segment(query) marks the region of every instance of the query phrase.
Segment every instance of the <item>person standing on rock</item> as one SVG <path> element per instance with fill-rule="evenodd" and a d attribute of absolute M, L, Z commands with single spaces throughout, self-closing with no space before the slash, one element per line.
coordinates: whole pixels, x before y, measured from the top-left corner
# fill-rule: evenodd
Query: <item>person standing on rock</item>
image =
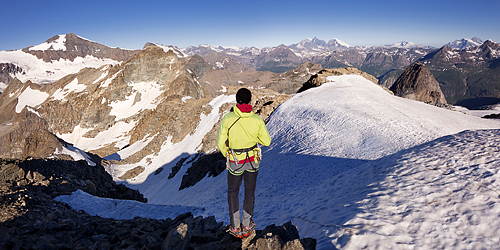
<path fill-rule="evenodd" d="M 252 112 L 251 97 L 251 91 L 245 88 L 242 88 L 237 91 L 236 98 L 237 105 L 232 108 L 231 112 L 225 115 L 221 122 L 217 139 L 218 147 L 227 160 L 226 166 L 228 170 L 227 180 L 228 186 L 228 199 L 230 222 L 229 232 L 236 237 L 247 237 L 256 226 L 252 220 L 255 200 L 255 192 L 257 176 L 261 157 L 261 154 L 259 145 L 269 146 L 271 142 L 271 138 L 263 120 L 260 116 Z M 240 226 L 239 191 L 242 182 L 244 182 L 245 193 L 243 207 L 243 219 Z"/>

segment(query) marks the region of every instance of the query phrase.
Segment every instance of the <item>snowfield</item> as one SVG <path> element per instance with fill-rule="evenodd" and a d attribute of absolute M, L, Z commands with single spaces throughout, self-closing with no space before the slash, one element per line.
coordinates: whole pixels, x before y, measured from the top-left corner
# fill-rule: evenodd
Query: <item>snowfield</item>
<path fill-rule="evenodd" d="M 16 50 L 14 51 L 0 51 L 0 63 L 11 63 L 22 68 L 24 71 L 20 73 L 12 74 L 11 77 L 16 77 L 23 82 L 30 81 L 39 84 L 51 83 L 56 81 L 67 75 L 79 72 L 82 68 L 89 67 L 98 68 L 107 64 L 115 65 L 121 63 L 111 59 L 100 59 L 93 56 L 79 57 L 75 58 L 73 61 L 64 59 L 54 60 L 50 62 L 46 62 L 33 55 L 20 50 Z M 42 49 L 45 43 L 38 46 L 32 47 L 32 48 Z M 6 83 L 1 83 L 1 85 L 6 85 Z M 55 44 L 49 44 L 52 46 Z"/>
<path fill-rule="evenodd" d="M 335 247 L 345 249 L 431 249 L 440 248 L 465 249 L 498 248 L 500 241 L 500 184 L 495 182 L 500 179 L 500 121 L 484 119 L 457 111 L 453 111 L 394 96 L 373 83 L 359 76 L 329 77 L 330 82 L 296 95 L 280 106 L 267 125 L 273 141 L 270 147 L 264 148 L 264 158 L 259 172 L 254 219 L 259 230 L 270 224 L 280 225 L 289 220 L 298 227 L 301 237 L 315 237 L 318 241 L 317 249 L 331 249 Z M 173 179 L 166 178 L 179 159 L 192 155 L 206 133 L 217 120 L 217 108 L 234 97 L 220 96 L 211 103 L 215 111 L 203 118 L 197 131 L 178 144 L 166 142 L 157 156 L 151 156 L 151 164 L 145 168 L 148 174 L 126 183 L 131 188 L 139 189 L 149 200 L 148 205 L 128 201 L 110 202 L 76 192 L 70 196 L 59 196 L 59 200 L 69 203 L 72 207 L 95 213 L 100 209 L 107 212 L 100 216 L 120 218 L 133 212 L 140 216 L 163 218 L 184 212 L 205 216 L 214 215 L 218 221 L 228 222 L 226 172 L 216 177 L 205 178 L 193 187 L 178 191 L 182 177 L 190 165 L 184 166 Z M 119 177 L 124 171 L 117 170 L 111 174 Z M 161 167 L 165 169 L 155 176 L 153 171 Z"/>

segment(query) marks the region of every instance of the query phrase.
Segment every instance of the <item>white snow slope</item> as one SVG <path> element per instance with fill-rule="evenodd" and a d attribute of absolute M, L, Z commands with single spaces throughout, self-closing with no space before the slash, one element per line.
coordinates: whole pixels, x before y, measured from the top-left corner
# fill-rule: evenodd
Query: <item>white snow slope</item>
<path fill-rule="evenodd" d="M 447 110 L 391 95 L 378 86 L 359 76 L 330 77 L 331 82 L 296 95 L 280 106 L 272 116 L 267 126 L 273 139 L 271 146 L 265 149 L 258 180 L 254 218 L 259 229 L 271 224 L 281 224 L 290 220 L 298 227 L 301 237 L 315 237 L 318 241 L 318 249 L 330 249 L 334 247 L 346 249 L 424 249 L 447 248 L 460 249 L 497 248 L 500 241 L 500 184 L 494 182 L 500 178 L 500 121 L 483 119 L 460 112 Z M 147 169 L 149 176 L 130 181 L 127 186 L 138 189 L 145 194 L 151 204 L 111 206 L 105 201 L 102 206 L 108 213 L 102 216 L 119 218 L 133 210 L 142 215 L 147 213 L 156 218 L 189 211 L 202 216 L 214 215 L 218 221 L 228 221 L 226 194 L 226 172 L 216 177 L 206 178 L 193 187 L 177 191 L 188 164 L 172 180 L 166 178 L 179 158 L 193 154 L 179 148 L 197 147 L 210 122 L 215 122 L 214 113 L 204 118 L 197 131 L 179 145 L 165 144 L 166 150 L 153 158 L 153 162 Z M 99 202 L 75 192 L 72 196 L 61 196 L 57 198 L 85 211 L 96 211 Z M 229 97 L 218 97 L 211 105 L 217 109 Z M 165 205 L 173 206 L 169 212 L 143 212 L 148 211 L 163 211 Z M 155 176 L 152 170 L 161 167 L 165 169 Z M 84 206 L 91 199 L 93 205 Z"/>
<path fill-rule="evenodd" d="M 76 57 L 73 61 L 64 59 L 54 60 L 50 62 L 46 62 L 33 55 L 20 50 L 16 50 L 14 51 L 0 51 L 0 63 L 11 63 L 20 67 L 24 70 L 24 72 L 10 75 L 12 78 L 16 77 L 23 82 L 30 81 L 38 84 L 54 82 L 67 75 L 75 73 L 86 67 L 98 68 L 109 63 L 113 65 L 121 63 L 111 59 L 100 59 L 89 55 L 85 57 Z M 60 35 L 60 38 L 51 43 L 43 43 L 29 49 L 32 50 L 43 50 L 47 49 L 54 50 L 67 50 L 65 43 L 65 35 Z M 7 84 L 0 82 L 0 93 L 6 88 Z"/>

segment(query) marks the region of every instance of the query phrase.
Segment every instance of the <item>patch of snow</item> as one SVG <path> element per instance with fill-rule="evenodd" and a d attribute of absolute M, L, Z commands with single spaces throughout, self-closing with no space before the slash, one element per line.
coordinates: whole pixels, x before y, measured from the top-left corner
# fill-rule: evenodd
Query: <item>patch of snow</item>
<path fill-rule="evenodd" d="M 162 86 L 155 82 L 141 82 L 137 83 L 130 83 L 129 86 L 132 86 L 133 89 L 130 95 L 128 95 L 124 101 L 114 101 L 110 103 L 111 108 L 110 115 L 114 115 L 116 120 L 119 120 L 130 117 L 138 113 L 143 110 L 150 109 L 155 109 L 157 105 L 155 100 L 163 93 L 160 90 Z M 139 101 L 136 99 L 139 98 Z"/>
<path fill-rule="evenodd" d="M 135 127 L 137 121 L 127 123 L 123 121 L 119 121 L 111 127 L 106 130 L 101 132 L 92 138 L 87 137 L 83 136 L 88 132 L 94 130 L 90 128 L 83 128 L 79 125 L 75 127 L 71 133 L 62 134 L 58 133 L 56 135 L 62 139 L 73 144 L 78 148 L 88 151 L 94 150 L 110 145 L 115 145 L 115 147 L 122 148 L 129 144 L 130 138 L 129 132 Z"/>
<path fill-rule="evenodd" d="M 221 89 L 222 88 L 219 92 L 226 93 L 227 91 L 227 87 L 223 85 L 221 85 Z"/>
<path fill-rule="evenodd" d="M 49 96 L 49 94 L 41 91 L 32 89 L 29 85 L 18 97 L 18 102 L 16 106 L 16 113 L 20 113 L 26 106 L 35 107 L 43 103 Z"/>
<path fill-rule="evenodd" d="M 182 102 L 186 103 L 187 100 L 192 99 L 196 99 L 190 96 L 184 96 L 183 98 L 182 96 L 182 100 L 181 98 Z"/>
<path fill-rule="evenodd" d="M 8 85 L 6 83 L 2 82 L 0 82 L 0 93 L 4 91 L 6 89 Z"/>
<path fill-rule="evenodd" d="M 58 89 L 53 93 L 51 97 L 55 100 L 59 100 L 61 101 L 65 100 L 67 95 L 73 92 L 77 93 L 81 92 L 86 89 L 87 86 L 84 84 L 79 84 L 78 80 L 79 79 L 75 77 L 73 81 L 68 84 L 63 88 Z"/>
<path fill-rule="evenodd" d="M 41 117 L 40 113 L 32 108 L 28 106 L 27 105 L 27 110 L 35 114 L 39 117 Z"/>
<path fill-rule="evenodd" d="M 110 71 L 106 71 L 102 73 L 101 76 L 100 76 L 91 84 L 95 84 L 99 82 L 103 79 L 108 76 L 109 72 Z M 109 83 L 108 84 L 109 86 Z"/>
<path fill-rule="evenodd" d="M 58 147 L 54 153 L 55 154 L 63 154 L 71 156 L 75 161 L 81 160 L 85 160 L 91 166 L 96 166 L 96 162 L 95 164 L 88 155 L 88 154 L 81 150 L 73 146 L 68 144 L 61 149 L 61 151 Z"/>
<path fill-rule="evenodd" d="M 102 84 L 101 85 L 102 88 L 107 88 L 118 75 L 118 74 L 122 72 L 122 70 L 120 70 L 111 77 L 105 80 L 106 81 Z M 107 75 L 110 72 L 106 72 L 106 77 Z M 102 75 L 101 76 L 102 78 Z"/>
<path fill-rule="evenodd" d="M 189 55 L 184 54 L 182 51 L 177 48 L 173 46 L 167 46 L 159 44 L 154 44 L 157 46 L 163 49 L 165 53 L 166 52 L 171 51 L 175 53 L 177 57 L 182 58 L 184 58 L 188 56 Z"/>
<path fill-rule="evenodd" d="M 167 205 L 155 205 L 129 200 L 118 200 L 93 196 L 81 190 L 77 190 L 70 195 L 63 195 L 55 197 L 55 200 L 69 204 L 75 210 L 85 210 L 88 214 L 105 218 L 113 218 L 121 220 L 129 220 L 138 216 L 143 218 L 156 219 L 161 219 L 174 218 L 187 212 L 196 213 L 200 208 L 183 206 Z"/>
<path fill-rule="evenodd" d="M 116 153 L 106 157 L 104 157 L 104 159 L 111 160 L 120 160 L 125 159 L 140 151 L 141 150 L 151 142 L 156 136 L 157 135 L 151 136 L 149 134 L 143 137 L 145 138 L 142 140 L 137 141 L 131 145 L 121 150 Z"/>
<path fill-rule="evenodd" d="M 29 48 L 30 51 L 43 51 L 51 49 L 51 50 L 55 50 L 66 51 L 67 49 L 65 44 L 66 42 L 66 35 L 59 35 L 58 39 L 55 40 L 47 43 L 48 42 L 43 43 L 39 45 L 35 46 Z"/>

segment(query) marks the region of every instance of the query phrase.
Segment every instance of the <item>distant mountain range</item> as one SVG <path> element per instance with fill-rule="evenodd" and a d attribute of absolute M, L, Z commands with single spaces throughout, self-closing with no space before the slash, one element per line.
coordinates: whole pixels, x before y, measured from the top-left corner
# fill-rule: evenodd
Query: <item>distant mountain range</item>
<path fill-rule="evenodd" d="M 498 101 L 500 97 L 497 85 L 498 52 L 497 44 L 491 41 L 484 42 L 478 38 L 456 40 L 447 44 L 440 49 L 405 41 L 383 46 L 352 46 L 338 39 L 332 39 L 327 42 L 316 38 L 305 39 L 295 44 L 264 48 L 240 48 L 206 45 L 192 46 L 185 48 L 180 48 L 153 43 L 146 43 L 144 48 L 154 45 L 172 51 L 180 58 L 184 58 L 200 81 L 213 93 L 222 89 L 222 85 L 238 85 L 243 84 L 271 88 L 282 93 L 294 93 L 308 77 L 323 68 L 354 67 L 373 75 L 379 79 L 379 84 L 390 87 L 403 71 L 414 62 L 423 61 L 440 83 L 449 103 L 473 107 L 479 104 L 469 105 L 470 101 L 462 102 L 470 99 L 474 103 L 476 98 L 483 98 L 480 104 Z M 112 48 L 80 37 L 74 34 L 53 36 L 42 44 L 25 48 L 21 50 L 0 52 L 0 92 L 16 77 L 23 82 L 29 80 L 34 83 L 51 83 L 69 74 L 75 73 L 85 67 L 98 67 L 108 64 L 115 65 L 130 59 L 141 51 Z M 461 55 L 452 60 L 448 60 L 454 55 Z"/>

